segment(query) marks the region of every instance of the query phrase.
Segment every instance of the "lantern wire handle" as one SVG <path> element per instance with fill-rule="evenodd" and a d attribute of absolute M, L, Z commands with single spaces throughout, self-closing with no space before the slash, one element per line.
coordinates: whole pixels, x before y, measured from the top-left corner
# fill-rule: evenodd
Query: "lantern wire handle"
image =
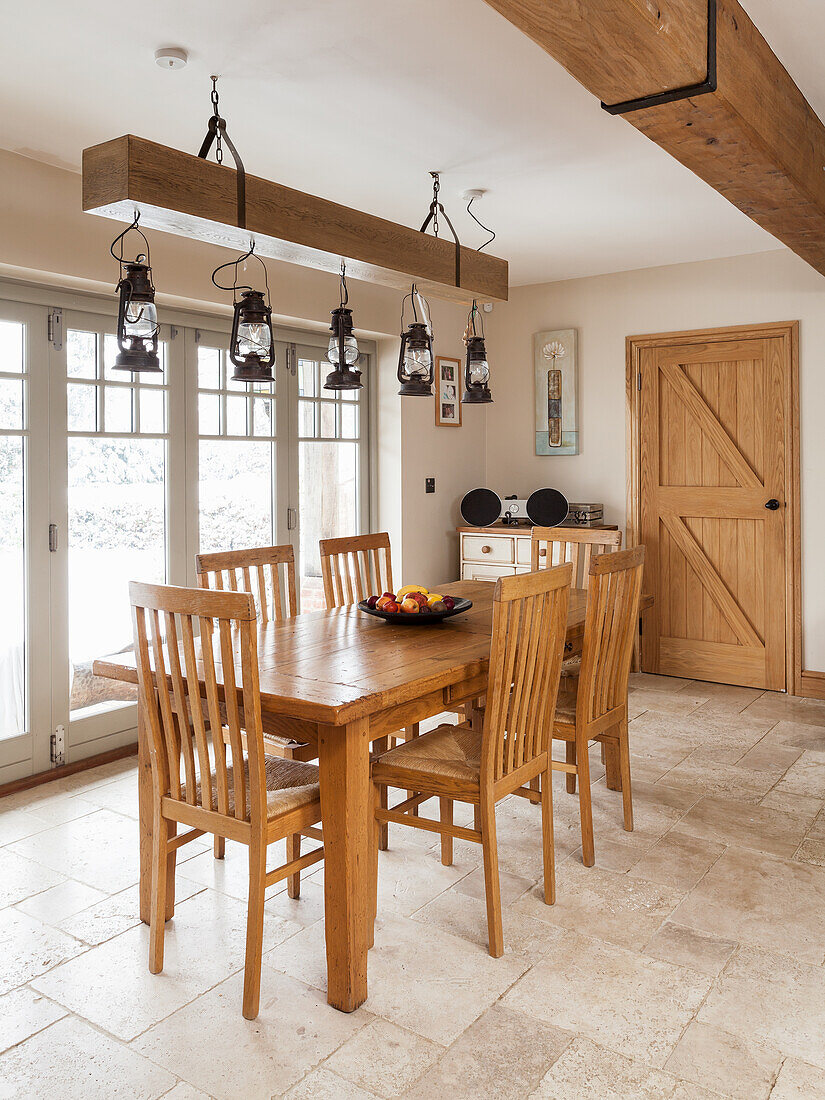
<path fill-rule="evenodd" d="M 341 308 L 347 306 L 348 302 L 348 289 L 346 281 L 346 267 L 345 260 L 341 259 L 340 280 L 340 297 L 339 299 Z"/>
<path fill-rule="evenodd" d="M 151 269 L 149 242 L 142 230 L 139 227 L 140 215 L 139 211 L 135 211 L 134 218 L 131 224 L 126 227 L 114 240 L 110 246 L 110 252 L 113 258 L 117 260 L 122 269 L 124 261 L 124 239 L 129 232 L 133 230 L 137 232 L 141 237 L 146 247 L 146 256 L 147 266 Z M 115 251 L 115 246 L 120 245 L 118 254 Z"/>
<path fill-rule="evenodd" d="M 255 243 L 253 239 L 247 251 L 236 259 L 221 265 L 214 270 L 211 277 L 214 285 L 219 289 L 233 292 L 233 298 L 237 297 L 238 290 L 248 290 L 253 291 L 255 288 L 247 284 L 238 284 L 238 273 L 241 265 L 249 258 L 254 258 L 261 264 L 264 274 L 267 304 L 269 304 L 269 296 L 268 273 L 265 263 L 255 252 Z M 233 268 L 233 286 L 225 286 L 216 279 L 216 275 L 221 271 L 229 267 Z"/>
<path fill-rule="evenodd" d="M 405 305 L 408 299 L 410 300 L 413 313 L 413 321 L 418 323 L 419 319 L 418 313 L 420 309 L 423 322 L 431 336 L 433 335 L 431 322 L 429 312 L 429 306 L 425 297 L 419 292 L 415 283 L 411 284 L 411 290 L 402 300 L 400 326 L 403 331 L 404 325 L 404 315 Z"/>

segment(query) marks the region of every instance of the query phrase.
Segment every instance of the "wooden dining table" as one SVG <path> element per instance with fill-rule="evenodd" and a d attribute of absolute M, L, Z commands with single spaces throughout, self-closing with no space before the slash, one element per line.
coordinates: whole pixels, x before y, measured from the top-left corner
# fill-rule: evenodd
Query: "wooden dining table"
<path fill-rule="evenodd" d="M 367 958 L 371 939 L 370 842 L 372 799 L 370 772 L 370 742 L 484 695 L 489 659 L 494 581 L 448 582 L 437 590 L 471 599 L 473 608 L 444 622 L 427 625 L 395 625 L 368 615 L 352 605 L 259 625 L 258 646 L 263 732 L 318 746 L 324 854 L 325 924 L 329 1004 L 350 1013 L 367 999 Z M 140 917 L 149 923 L 152 837 L 152 790 L 148 740 L 140 705 L 138 715 L 140 854 Z M 566 656 L 580 652 L 585 620 L 586 590 L 571 589 L 566 640 Z M 134 655 L 128 652 L 94 661 L 94 675 L 132 683 L 138 682 Z M 651 597 L 643 597 L 642 608 L 652 604 Z"/>

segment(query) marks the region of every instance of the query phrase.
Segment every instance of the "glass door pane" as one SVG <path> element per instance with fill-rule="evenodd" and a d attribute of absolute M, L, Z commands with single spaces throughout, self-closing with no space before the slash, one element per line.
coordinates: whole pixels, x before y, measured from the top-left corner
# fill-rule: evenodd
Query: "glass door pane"
<path fill-rule="evenodd" d="M 46 348 L 47 309 L 2 301 L 0 305 L 0 574 L 4 580 L 0 594 L 0 784 L 48 766 L 49 737 L 51 730 L 49 684 L 47 507 L 48 449 L 48 366 Z"/>
<path fill-rule="evenodd" d="M 279 447 L 278 394 L 276 383 L 250 385 L 232 380 L 233 367 L 228 357 L 226 336 L 216 333 L 199 332 L 196 346 L 197 392 L 197 449 L 198 549 L 204 552 L 277 544 L 282 510 L 278 509 Z"/>
<path fill-rule="evenodd" d="M 366 387 L 356 391 L 328 391 L 323 389 L 324 379 L 331 369 L 322 349 L 297 346 L 297 490 L 299 586 L 302 612 L 325 607 L 319 555 L 319 539 L 362 533 L 367 527 L 364 514 L 366 503 Z M 359 366 L 365 377 L 369 373 L 363 356 Z"/>
<path fill-rule="evenodd" d="M 66 323 L 65 372 L 66 417 L 65 552 L 60 562 L 68 620 L 65 633 L 70 745 L 85 743 L 135 727 L 136 687 L 92 675 L 95 658 L 132 648 L 132 626 L 127 584 L 131 579 L 163 584 L 167 577 L 168 388 L 166 340 L 158 344 L 163 375 L 137 375 L 113 369 L 117 350 L 113 319 L 73 313 Z"/>

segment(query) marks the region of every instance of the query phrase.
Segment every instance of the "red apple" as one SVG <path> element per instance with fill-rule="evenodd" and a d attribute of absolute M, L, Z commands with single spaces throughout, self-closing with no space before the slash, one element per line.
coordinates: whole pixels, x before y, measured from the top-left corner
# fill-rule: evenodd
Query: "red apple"
<path fill-rule="evenodd" d="M 454 598 L 448 595 L 445 595 L 442 601 L 447 609 L 450 610 L 454 609 L 455 603 Z"/>
<path fill-rule="evenodd" d="M 417 614 L 420 610 L 420 604 L 410 595 L 404 599 L 401 605 L 401 611 L 412 614 Z"/>
<path fill-rule="evenodd" d="M 371 595 L 366 602 L 368 607 L 374 610 L 379 599 L 379 597 L 375 595 Z"/>
<path fill-rule="evenodd" d="M 393 599 L 391 600 L 387 600 L 384 604 L 382 608 L 385 612 L 393 613 L 397 613 L 400 609 L 398 603 Z"/>

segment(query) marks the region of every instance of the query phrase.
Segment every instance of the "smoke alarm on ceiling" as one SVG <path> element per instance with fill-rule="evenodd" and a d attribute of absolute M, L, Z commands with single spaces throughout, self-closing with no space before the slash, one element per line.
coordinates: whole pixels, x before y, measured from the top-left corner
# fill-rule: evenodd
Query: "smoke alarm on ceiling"
<path fill-rule="evenodd" d="M 188 52 L 181 48 L 171 47 L 156 49 L 154 56 L 156 64 L 161 68 L 175 70 L 184 68 L 188 60 Z"/>

